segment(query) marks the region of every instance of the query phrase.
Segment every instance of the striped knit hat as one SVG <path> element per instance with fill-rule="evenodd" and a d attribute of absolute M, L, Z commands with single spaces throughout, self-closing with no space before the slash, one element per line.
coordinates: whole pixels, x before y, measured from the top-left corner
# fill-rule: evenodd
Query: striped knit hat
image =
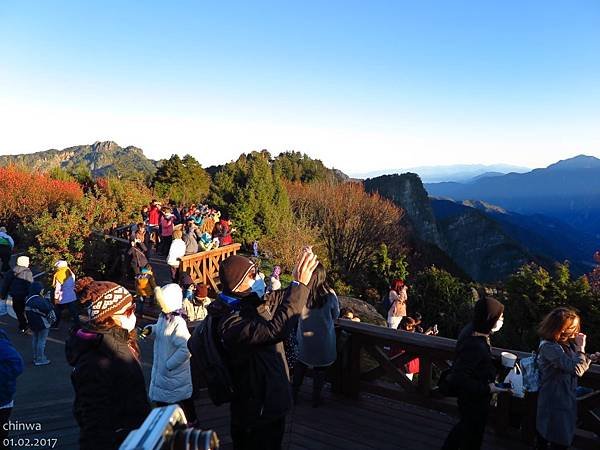
<path fill-rule="evenodd" d="M 90 322 L 100 322 L 109 317 L 121 311 L 128 305 L 132 303 L 133 299 L 128 290 L 121 286 L 115 283 L 106 281 L 96 281 L 90 277 L 86 277 L 77 281 L 76 288 L 81 303 L 90 303 L 89 312 L 89 318 Z"/>

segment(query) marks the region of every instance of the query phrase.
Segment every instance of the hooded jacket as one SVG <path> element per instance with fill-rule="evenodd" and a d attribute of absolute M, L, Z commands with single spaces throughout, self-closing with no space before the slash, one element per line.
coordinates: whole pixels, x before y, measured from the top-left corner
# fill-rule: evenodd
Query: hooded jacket
<path fill-rule="evenodd" d="M 496 368 L 492 358 L 489 336 L 473 335 L 474 332 L 489 334 L 504 310 L 504 306 L 492 297 L 486 297 L 479 300 L 475 305 L 473 321 L 462 330 L 457 341 L 455 361 L 453 365 L 451 381 L 458 391 L 459 398 L 485 402 L 490 394 L 489 383 L 494 382 L 496 375 Z"/>
<path fill-rule="evenodd" d="M 0 298 L 5 299 L 9 293 L 11 297 L 24 298 L 28 295 L 30 286 L 33 281 L 33 276 L 32 271 L 27 267 L 17 266 L 5 273 L 4 281 L 0 293 Z"/>
<path fill-rule="evenodd" d="M 152 334 L 154 338 L 154 354 L 149 394 L 151 400 L 159 402 L 172 403 L 188 399 L 192 396 L 192 384 L 190 364 L 190 354 L 187 346 L 187 342 L 190 336 L 185 319 L 180 315 L 169 317 L 161 312 L 156 324 L 152 325 Z"/>
<path fill-rule="evenodd" d="M 291 407 L 292 402 L 287 365 L 282 342 L 291 332 L 292 328 L 306 303 L 309 293 L 308 287 L 294 282 L 289 288 L 267 294 L 263 300 L 255 294 L 239 299 L 222 295 L 207 307 L 209 315 L 216 318 L 217 335 L 224 347 L 224 359 L 230 370 L 235 394 L 231 404 L 231 419 L 233 424 L 251 426 L 260 423 L 266 423 L 283 417 Z M 193 354 L 199 335 L 195 332 L 189 344 Z"/>
<path fill-rule="evenodd" d="M 82 329 L 74 331 L 66 343 L 66 355 L 68 363 L 74 367 L 71 378 L 75 392 L 74 415 L 80 427 L 80 450 L 108 450 L 117 449 L 130 431 L 137 428 L 142 424 L 151 409 L 147 398 L 144 378 L 141 366 L 128 346 L 128 332 L 120 327 L 115 327 L 108 330 L 88 330 Z"/>
<path fill-rule="evenodd" d="M 41 331 L 51 327 L 55 319 L 54 309 L 49 300 L 41 295 L 42 287 L 40 283 L 33 282 L 29 292 L 29 296 L 26 300 L 25 305 L 25 312 L 28 324 L 32 331 Z"/>
<path fill-rule="evenodd" d="M 12 402 L 16 391 L 16 379 L 23 371 L 24 366 L 23 359 L 11 343 L 8 337 L 4 331 L 0 329 L 0 406 L 6 405 Z"/>

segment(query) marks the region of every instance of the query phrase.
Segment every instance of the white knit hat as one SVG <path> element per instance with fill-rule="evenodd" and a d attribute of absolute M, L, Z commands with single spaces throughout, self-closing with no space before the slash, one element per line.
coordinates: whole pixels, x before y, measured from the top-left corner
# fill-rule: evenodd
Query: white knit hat
<path fill-rule="evenodd" d="M 63 260 L 60 260 L 56 262 L 55 265 L 56 268 L 67 268 L 68 266 L 68 265 L 67 261 Z"/>
<path fill-rule="evenodd" d="M 161 307 L 162 312 L 166 314 L 181 309 L 183 306 L 183 295 L 181 287 L 175 283 L 171 283 L 161 287 L 157 287 L 155 290 L 155 297 Z"/>
<path fill-rule="evenodd" d="M 19 256 L 16 261 L 16 265 L 22 267 L 29 267 L 29 263 L 30 263 L 29 257 L 25 256 Z"/>

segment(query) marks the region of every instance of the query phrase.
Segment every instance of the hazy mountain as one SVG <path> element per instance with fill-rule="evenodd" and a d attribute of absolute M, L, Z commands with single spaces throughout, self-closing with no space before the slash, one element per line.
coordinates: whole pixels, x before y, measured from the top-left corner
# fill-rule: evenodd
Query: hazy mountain
<path fill-rule="evenodd" d="M 551 165 L 543 169 L 538 169 L 522 174 L 512 173 L 500 176 L 482 178 L 469 183 L 446 182 L 442 183 L 430 183 L 425 186 L 431 196 L 449 198 L 459 201 L 473 199 L 481 200 L 496 205 L 513 212 L 526 215 L 541 214 L 557 218 L 578 230 L 600 236 L 600 160 L 591 156 L 580 155 Z"/>
<path fill-rule="evenodd" d="M 132 179 L 145 179 L 153 175 L 156 171 L 156 162 L 146 158 L 141 149 L 133 146 L 129 146 L 124 148 L 111 141 L 99 142 L 89 145 L 81 145 L 59 150 L 54 149 L 27 154 L 11 155 L 0 156 L 0 166 L 11 164 L 22 165 L 35 170 L 42 170 L 46 171 L 56 167 L 60 167 L 67 170 L 82 166 L 88 167 L 94 176 L 105 176 L 109 175 Z"/>
<path fill-rule="evenodd" d="M 549 265 L 550 261 L 532 254 L 517 240 L 504 231 L 501 225 L 482 211 L 453 202 L 429 199 L 418 176 L 410 173 L 399 175 L 389 175 L 365 180 L 365 189 L 370 192 L 377 192 L 384 197 L 389 199 L 404 209 L 407 217 L 418 238 L 448 255 L 461 270 L 474 280 L 487 282 L 503 280 L 526 262 L 535 261 Z"/>
<path fill-rule="evenodd" d="M 432 206 L 438 220 L 445 218 L 449 210 L 465 212 L 469 209 L 476 209 L 497 224 L 505 234 L 518 243 L 527 253 L 544 261 L 560 261 L 569 260 L 574 273 L 578 275 L 590 271 L 593 265 L 592 255 L 598 247 L 600 240 L 591 234 L 576 229 L 558 219 L 539 214 L 531 215 L 524 215 L 507 211 L 502 208 L 479 201 L 466 201 L 459 203 L 447 200 L 431 199 Z"/>
<path fill-rule="evenodd" d="M 522 167 L 503 164 L 489 165 L 482 165 L 474 164 L 471 165 L 425 166 L 401 169 L 385 169 L 359 174 L 351 175 L 355 178 L 372 178 L 387 174 L 414 173 L 418 174 L 423 183 L 433 183 L 454 181 L 455 182 L 466 182 L 482 175 L 495 173 L 504 174 L 512 172 L 520 173 L 529 171 L 531 169 Z"/>

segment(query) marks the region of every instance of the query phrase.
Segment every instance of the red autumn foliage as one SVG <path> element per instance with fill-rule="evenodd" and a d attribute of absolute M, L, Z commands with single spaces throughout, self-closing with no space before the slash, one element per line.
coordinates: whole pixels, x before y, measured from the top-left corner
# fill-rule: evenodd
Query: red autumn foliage
<path fill-rule="evenodd" d="M 62 181 L 51 178 L 46 174 L 28 171 L 12 165 L 0 168 L 0 223 L 13 228 L 46 211 L 55 210 L 61 203 L 72 203 L 82 198 L 83 193 L 79 183 L 72 181 Z"/>

